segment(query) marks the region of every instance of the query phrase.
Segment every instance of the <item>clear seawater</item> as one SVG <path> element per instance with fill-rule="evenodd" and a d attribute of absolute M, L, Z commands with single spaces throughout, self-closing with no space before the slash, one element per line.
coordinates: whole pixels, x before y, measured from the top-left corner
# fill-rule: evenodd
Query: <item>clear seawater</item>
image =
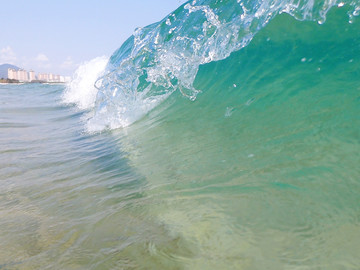
<path fill-rule="evenodd" d="M 297 8 L 290 9 L 285 2 L 230 1 L 190 1 L 159 23 L 137 31 L 110 59 L 96 59 L 81 67 L 70 85 L 25 84 L 21 85 L 0 85 L 0 269 L 246 269 L 254 270 L 360 269 L 360 21 L 357 16 L 358 2 L 301 2 Z M 192 44 L 175 43 L 190 38 Z M 236 37 L 227 36 L 231 31 L 238 31 Z M 313 13 L 305 13 L 311 3 Z M 191 47 L 195 39 L 202 44 Z"/>

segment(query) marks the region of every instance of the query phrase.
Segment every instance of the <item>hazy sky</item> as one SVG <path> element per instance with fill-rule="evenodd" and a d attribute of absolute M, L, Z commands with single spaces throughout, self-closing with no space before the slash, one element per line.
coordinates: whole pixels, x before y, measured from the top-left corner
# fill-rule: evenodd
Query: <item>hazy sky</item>
<path fill-rule="evenodd" d="M 141 27 L 159 21 L 182 4 L 185 0 L 89 0 L 64 0 L 60 1 L 44 0 L 18 0 L 16 1 L 1 1 L 0 7 L 1 11 L 0 20 L 0 64 L 7 63 L 13 64 L 26 69 L 32 69 L 36 72 L 50 72 L 62 75 L 71 75 L 78 65 L 99 56 L 110 56 L 133 32 L 136 27 Z"/>

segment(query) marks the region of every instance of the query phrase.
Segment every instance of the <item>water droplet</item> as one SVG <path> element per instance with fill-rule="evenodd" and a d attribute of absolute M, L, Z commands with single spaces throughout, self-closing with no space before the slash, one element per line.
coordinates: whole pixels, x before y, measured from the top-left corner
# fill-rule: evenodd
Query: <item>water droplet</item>
<path fill-rule="evenodd" d="M 349 22 L 348 20 L 349 24 L 350 24 L 354 23 L 354 19 L 353 15 L 349 15 Z"/>
<path fill-rule="evenodd" d="M 115 97 L 117 93 L 118 89 L 119 88 L 115 88 L 115 90 L 113 92 L 113 97 Z"/>
<path fill-rule="evenodd" d="M 248 106 L 255 101 L 255 98 L 252 98 L 248 100 L 245 104 L 247 106 Z"/>
<path fill-rule="evenodd" d="M 301 59 L 301 62 L 305 62 L 306 60 L 305 56 L 304 58 Z"/>
<path fill-rule="evenodd" d="M 360 7 L 359 7 L 355 8 L 355 9 L 352 14 L 354 16 L 358 16 L 360 13 Z"/>
<path fill-rule="evenodd" d="M 232 107 L 227 107 L 225 113 L 225 117 L 229 117 L 233 114 L 234 108 Z"/>

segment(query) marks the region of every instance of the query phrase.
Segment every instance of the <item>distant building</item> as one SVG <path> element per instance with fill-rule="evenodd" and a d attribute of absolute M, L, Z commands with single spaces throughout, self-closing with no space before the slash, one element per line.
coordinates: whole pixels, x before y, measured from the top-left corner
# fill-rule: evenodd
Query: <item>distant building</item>
<path fill-rule="evenodd" d="M 11 79 L 17 80 L 23 82 L 27 82 L 31 80 L 29 76 L 35 76 L 35 74 L 32 70 L 32 74 L 30 75 L 27 71 L 22 69 L 18 70 L 9 68 L 8 71 L 8 78 Z"/>
<path fill-rule="evenodd" d="M 22 70 L 19 70 L 17 71 L 18 75 L 18 80 L 22 82 L 27 82 L 29 81 L 28 76 L 28 74 L 26 70 L 20 69 Z"/>
<path fill-rule="evenodd" d="M 39 73 L 38 76 L 38 80 L 48 82 L 49 80 L 49 75 L 45 73 Z"/>
<path fill-rule="evenodd" d="M 35 72 L 31 70 L 29 72 L 29 80 L 30 82 L 36 80 Z"/>
<path fill-rule="evenodd" d="M 36 76 L 35 72 L 31 69 L 28 73 L 27 71 L 22 69 L 18 70 L 10 68 L 8 70 L 8 78 L 11 79 L 17 80 L 23 82 L 29 82 L 33 81 L 38 80 L 45 82 L 69 82 L 72 78 L 68 76 L 55 75 L 51 73 L 40 73 Z"/>
<path fill-rule="evenodd" d="M 10 68 L 8 70 L 8 79 L 11 79 L 18 80 L 17 71 L 17 70 Z"/>

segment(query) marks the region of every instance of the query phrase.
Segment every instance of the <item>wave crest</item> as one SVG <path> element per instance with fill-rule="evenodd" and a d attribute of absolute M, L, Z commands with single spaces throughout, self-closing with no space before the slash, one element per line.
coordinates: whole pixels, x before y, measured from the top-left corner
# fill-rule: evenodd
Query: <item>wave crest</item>
<path fill-rule="evenodd" d="M 323 23 L 330 8 L 334 6 L 340 7 L 346 5 L 351 6 L 350 19 L 358 14 L 360 9 L 359 1 L 346 2 L 338 0 L 330 0 L 320 1 L 308 0 L 286 1 L 282 0 L 246 1 L 235 0 L 219 1 L 194 0 L 187 2 L 161 21 L 143 28 L 138 28 L 132 36 L 112 55 L 106 68 L 106 72 L 97 81 L 95 85 L 98 90 L 95 106 L 94 122 L 102 123 L 100 129 L 123 127 L 128 125 L 139 119 L 177 89 L 190 99 L 194 101 L 200 91 L 192 86 L 200 65 L 226 58 L 233 52 L 247 46 L 257 32 L 261 30 L 269 21 L 279 14 L 287 13 L 299 20 L 309 20 Z"/>

